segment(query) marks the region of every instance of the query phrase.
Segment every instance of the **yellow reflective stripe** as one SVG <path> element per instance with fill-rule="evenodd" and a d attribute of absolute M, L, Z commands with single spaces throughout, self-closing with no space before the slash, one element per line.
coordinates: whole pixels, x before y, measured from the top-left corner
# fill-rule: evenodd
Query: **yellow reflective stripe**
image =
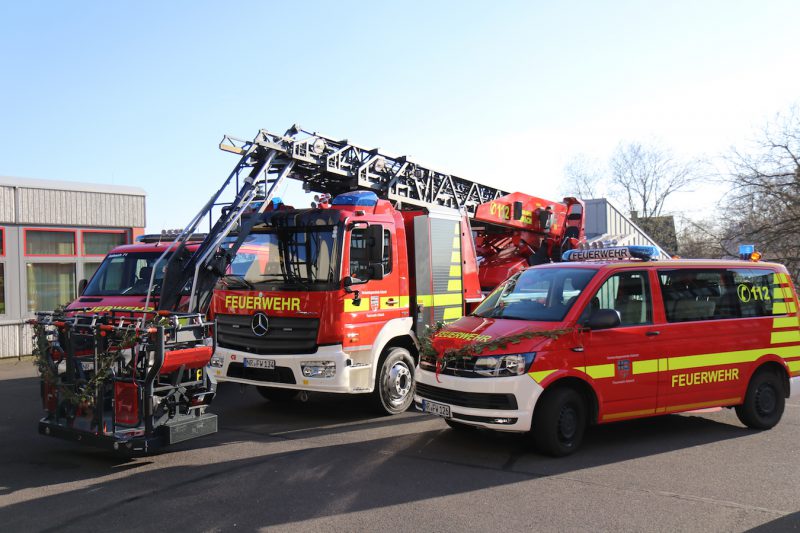
<path fill-rule="evenodd" d="M 459 223 L 454 226 L 454 232 L 455 234 L 460 236 L 461 232 L 460 229 L 460 223 Z"/>
<path fill-rule="evenodd" d="M 601 365 L 596 365 L 584 367 L 578 367 L 581 369 L 587 374 L 594 379 L 613 377 L 615 374 L 615 364 L 603 364 Z"/>
<path fill-rule="evenodd" d="M 353 302 L 353 298 L 349 296 L 344 299 L 344 311 L 349 312 L 368 311 L 370 308 L 370 302 L 369 297 L 362 297 L 361 300 L 360 305 L 356 306 Z"/>
<path fill-rule="evenodd" d="M 452 247 L 455 249 L 459 249 L 460 247 L 460 239 L 457 235 L 457 237 L 454 237 Z"/>
<path fill-rule="evenodd" d="M 633 362 L 633 374 L 640 374 L 658 372 L 660 364 L 661 359 L 654 359 L 652 360 L 636 361 L 635 359 Z"/>
<path fill-rule="evenodd" d="M 459 291 L 459 293 L 462 289 L 461 279 L 455 279 L 453 280 L 449 280 L 448 282 L 448 286 L 447 288 L 448 292 L 454 292 Z"/>
<path fill-rule="evenodd" d="M 781 328 L 796 327 L 800 327 L 800 319 L 796 316 L 790 316 L 786 317 L 778 317 L 774 318 L 773 323 L 773 328 Z"/>
<path fill-rule="evenodd" d="M 461 261 L 460 252 L 458 251 L 453 251 L 451 255 L 451 263 L 459 263 L 460 265 Z"/>
<path fill-rule="evenodd" d="M 788 313 L 793 314 L 797 312 L 796 305 L 794 301 L 790 301 L 786 302 L 773 302 L 773 314 L 786 314 Z"/>
<path fill-rule="evenodd" d="M 668 361 L 670 361 L 666 358 L 658 359 L 658 363 L 659 371 L 667 371 L 669 367 Z"/>
<path fill-rule="evenodd" d="M 449 276 L 452 277 L 461 277 L 461 265 L 452 265 L 451 267 L 450 265 Z"/>
<path fill-rule="evenodd" d="M 419 295 L 417 295 L 417 303 L 427 306 L 448 306 L 461 305 L 463 301 L 462 293 L 458 293 L 454 294 Z"/>
<path fill-rule="evenodd" d="M 540 383 L 550 375 L 558 370 L 553 369 L 551 370 L 538 371 L 529 373 L 529 376 L 533 379 L 538 383 Z"/>
<path fill-rule="evenodd" d="M 792 373 L 800 371 L 800 360 L 796 360 L 798 361 L 791 361 L 787 362 L 787 365 L 789 369 Z"/>
<path fill-rule="evenodd" d="M 405 308 L 409 307 L 409 297 L 407 296 L 402 297 L 396 296 L 388 296 L 380 298 L 380 309 L 396 309 Z M 393 300 L 393 305 L 388 304 L 389 300 Z"/>
<path fill-rule="evenodd" d="M 800 346 L 777 347 L 772 347 L 750 350 L 731 352 L 716 353 L 669 358 L 669 370 L 680 370 L 742 363 L 753 362 L 762 356 L 771 353 L 783 358 L 800 356 Z"/>
<path fill-rule="evenodd" d="M 462 308 L 460 307 L 449 307 L 444 309 L 443 319 L 446 321 L 455 320 L 463 316 Z"/>
<path fill-rule="evenodd" d="M 741 403 L 741 397 L 734 398 L 730 398 L 712 401 L 703 402 L 679 405 L 668 406 L 662 409 L 662 412 L 677 412 L 720 406 L 729 405 L 733 405 Z"/>
<path fill-rule="evenodd" d="M 777 299 L 792 298 L 792 294 L 790 288 L 777 287 L 773 289 L 773 299 Z"/>
<path fill-rule="evenodd" d="M 786 284 L 790 282 L 788 274 L 783 273 L 779 273 L 779 278 L 781 281 L 781 283 Z"/>
<path fill-rule="evenodd" d="M 652 414 L 656 413 L 655 409 L 646 409 L 634 411 L 615 413 L 603 415 L 603 420 L 612 420 L 622 418 Z"/>
<path fill-rule="evenodd" d="M 800 342 L 800 331 L 795 330 L 793 331 L 776 331 L 772 332 L 771 339 L 771 343 L 774 344 L 792 342 Z"/>

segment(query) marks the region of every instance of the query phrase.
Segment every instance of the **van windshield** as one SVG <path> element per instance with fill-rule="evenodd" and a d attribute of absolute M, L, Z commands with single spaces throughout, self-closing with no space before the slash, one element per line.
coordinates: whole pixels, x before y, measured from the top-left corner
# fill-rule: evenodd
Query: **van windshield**
<path fill-rule="evenodd" d="M 147 293 L 154 264 L 162 254 L 162 252 L 127 252 L 123 253 L 114 253 L 107 255 L 83 292 L 82 296 L 115 296 L 120 295 L 143 296 Z M 161 268 L 157 268 L 154 281 L 153 294 L 159 294 L 161 282 L 163 278 L 163 267 L 171 254 L 169 254 L 161 264 Z"/>
<path fill-rule="evenodd" d="M 485 318 L 497 318 L 534 321 L 557 322 L 563 319 L 597 271 L 593 269 L 564 267 L 566 268 L 532 268 L 518 273 L 499 286 L 489 296 L 475 311 L 472 315 Z"/>

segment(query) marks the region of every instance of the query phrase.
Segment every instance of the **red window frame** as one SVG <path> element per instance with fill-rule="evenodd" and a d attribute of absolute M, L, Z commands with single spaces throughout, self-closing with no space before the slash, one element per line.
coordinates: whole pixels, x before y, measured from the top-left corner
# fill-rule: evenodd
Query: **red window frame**
<path fill-rule="evenodd" d="M 82 257 L 103 257 L 107 254 L 87 254 L 85 250 L 85 243 L 84 234 L 89 233 L 100 233 L 121 234 L 125 234 L 125 242 L 120 245 L 130 244 L 130 238 L 127 230 L 104 230 L 87 229 L 81 230 L 81 234 L 80 251 Z"/>
<path fill-rule="evenodd" d="M 23 255 L 26 257 L 77 257 L 78 255 L 77 251 L 78 239 L 77 235 L 78 231 L 73 229 L 59 228 L 23 228 Z M 27 240 L 28 232 L 58 232 L 73 233 L 73 248 L 74 250 L 72 254 L 36 254 L 28 253 L 27 248 Z"/>
<path fill-rule="evenodd" d="M 4 257 L 5 255 L 5 248 L 6 244 L 5 233 L 5 229 L 4 227 L 0 227 L 0 257 Z"/>

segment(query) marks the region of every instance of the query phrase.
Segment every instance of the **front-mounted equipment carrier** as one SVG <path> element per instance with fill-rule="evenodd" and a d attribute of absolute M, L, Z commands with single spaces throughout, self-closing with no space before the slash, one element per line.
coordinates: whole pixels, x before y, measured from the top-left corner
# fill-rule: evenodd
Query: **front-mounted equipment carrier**
<path fill-rule="evenodd" d="M 217 416 L 205 411 L 216 390 L 204 370 L 214 349 L 209 344 L 211 324 L 200 314 L 148 313 L 146 319 L 131 316 L 130 311 L 118 310 L 105 315 L 40 311 L 31 323 L 34 329 L 35 355 L 41 376 L 42 400 L 46 415 L 39 421 L 39 430 L 42 434 L 97 446 L 128 455 L 140 455 L 152 452 L 160 447 L 217 432 Z"/>

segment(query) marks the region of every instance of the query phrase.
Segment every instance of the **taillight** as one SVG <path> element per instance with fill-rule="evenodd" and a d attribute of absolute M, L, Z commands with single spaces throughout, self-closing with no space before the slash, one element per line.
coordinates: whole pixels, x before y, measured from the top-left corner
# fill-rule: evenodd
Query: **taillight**
<path fill-rule="evenodd" d="M 57 405 L 57 393 L 56 386 L 47 380 L 42 380 L 42 398 L 43 408 L 49 413 L 55 413 Z"/>
<path fill-rule="evenodd" d="M 115 404 L 115 422 L 119 424 L 133 425 L 138 423 L 139 419 L 139 397 L 137 385 L 133 383 L 119 382 L 115 382 L 114 386 Z"/>

